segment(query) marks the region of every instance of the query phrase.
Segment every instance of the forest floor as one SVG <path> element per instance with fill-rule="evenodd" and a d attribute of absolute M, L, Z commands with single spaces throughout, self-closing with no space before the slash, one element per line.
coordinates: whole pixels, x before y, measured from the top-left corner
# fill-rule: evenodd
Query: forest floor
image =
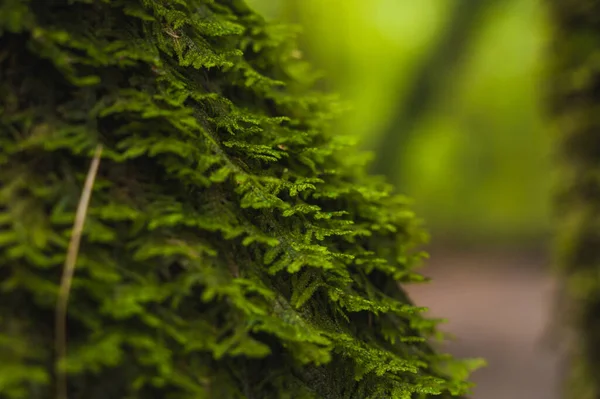
<path fill-rule="evenodd" d="M 545 260 L 539 256 L 502 251 L 488 252 L 431 250 L 432 256 L 421 272 L 433 279 L 431 283 L 406 287 L 413 299 L 421 306 L 430 307 L 430 316 L 448 318 L 449 322 L 442 329 L 456 336 L 456 340 L 448 343 L 447 351 L 459 357 L 484 357 L 488 363 L 487 367 L 475 372 L 472 379 L 477 384 L 472 399 L 558 399 L 558 356 L 547 342 L 554 285 L 553 279 L 548 276 Z"/>

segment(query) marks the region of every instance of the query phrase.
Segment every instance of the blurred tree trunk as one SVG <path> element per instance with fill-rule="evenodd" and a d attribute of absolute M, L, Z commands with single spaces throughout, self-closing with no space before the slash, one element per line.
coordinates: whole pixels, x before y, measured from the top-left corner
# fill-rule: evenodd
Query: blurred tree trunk
<path fill-rule="evenodd" d="M 489 9 L 499 2 L 495 0 L 456 0 L 451 10 L 445 27 L 440 34 L 438 42 L 432 46 L 431 51 L 426 55 L 409 88 L 405 100 L 401 102 L 380 139 L 375 151 L 377 156 L 372 168 L 374 172 L 388 176 L 392 182 L 398 182 L 400 175 L 400 166 L 397 159 L 415 128 L 450 78 L 475 37 L 474 32 L 481 23 Z"/>
<path fill-rule="evenodd" d="M 600 0 L 551 0 L 549 2 L 554 31 L 552 74 L 549 80 L 551 84 L 551 110 L 556 116 L 558 131 L 557 146 L 560 174 L 556 201 L 557 229 L 556 262 L 562 274 L 563 292 L 561 296 L 562 303 L 567 305 L 560 316 L 568 320 L 568 325 L 572 330 L 574 339 L 568 343 L 568 374 L 565 383 L 565 399 L 600 399 L 600 119 L 597 112 L 600 107 L 600 72 L 598 60 L 598 49 L 600 45 Z"/>

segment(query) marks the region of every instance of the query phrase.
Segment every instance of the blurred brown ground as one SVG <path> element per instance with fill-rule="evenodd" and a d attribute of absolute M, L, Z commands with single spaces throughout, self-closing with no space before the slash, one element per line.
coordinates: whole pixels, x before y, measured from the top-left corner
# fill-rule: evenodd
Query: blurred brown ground
<path fill-rule="evenodd" d="M 488 363 L 487 367 L 473 374 L 473 381 L 477 384 L 472 399 L 559 399 L 558 357 L 546 338 L 550 327 L 554 285 L 553 279 L 548 276 L 547 263 L 540 255 L 510 251 L 453 251 L 437 249 L 431 251 L 432 257 L 421 272 L 434 279 L 431 283 L 406 287 L 411 296 L 419 305 L 430 307 L 430 316 L 450 319 L 443 329 L 456 336 L 456 340 L 446 346 L 447 351 L 461 357 L 484 357 Z"/>

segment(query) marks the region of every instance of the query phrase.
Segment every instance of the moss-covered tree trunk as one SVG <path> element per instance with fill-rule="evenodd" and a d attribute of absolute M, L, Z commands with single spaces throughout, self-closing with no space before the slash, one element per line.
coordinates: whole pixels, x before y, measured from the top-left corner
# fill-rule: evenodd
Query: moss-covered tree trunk
<path fill-rule="evenodd" d="M 424 340 L 436 329 L 407 298 L 397 283 L 422 279 L 412 270 L 420 255 L 409 250 L 423 235 L 403 198 L 391 195 L 389 186 L 364 174 L 363 157 L 340 136 L 328 136 L 325 128 L 335 109 L 326 97 L 310 91 L 304 63 L 294 58 L 293 40 L 279 27 L 270 26 L 238 0 L 1 0 L 0 11 L 0 399 L 39 399 L 53 397 L 56 374 L 67 373 L 69 398 L 96 399 L 121 398 L 405 398 L 461 396 L 466 391 L 466 364 L 435 353 Z M 98 143 L 104 147 L 87 214 L 68 307 L 66 361 L 56 366 L 54 311 L 75 213 L 92 156 Z"/>
<path fill-rule="evenodd" d="M 557 116 L 557 146 L 560 164 L 559 190 L 556 209 L 559 222 L 557 230 L 557 262 L 562 273 L 564 286 L 563 301 L 566 305 L 560 317 L 568 321 L 573 337 L 569 342 L 565 397 L 571 399 L 600 399 L 600 63 L 600 0 L 550 0 L 554 40 L 550 55 L 554 58 L 551 81 L 553 111 Z"/>

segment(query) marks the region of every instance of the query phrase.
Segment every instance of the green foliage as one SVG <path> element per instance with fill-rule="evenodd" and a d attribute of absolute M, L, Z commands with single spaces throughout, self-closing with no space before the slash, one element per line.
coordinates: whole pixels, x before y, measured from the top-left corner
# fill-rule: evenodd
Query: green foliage
<path fill-rule="evenodd" d="M 600 369 L 600 229 L 600 137 L 598 133 L 600 97 L 598 86 L 600 75 L 597 53 L 600 42 L 600 1 L 553 0 L 552 7 L 555 30 L 553 73 L 553 107 L 557 114 L 558 140 L 561 168 L 558 181 L 557 212 L 558 218 L 557 241 L 557 262 L 562 273 L 564 286 L 562 300 L 567 307 L 568 320 L 574 334 L 569 347 L 569 373 L 566 385 L 566 398 L 581 399 L 596 399 L 600 397 L 600 381 L 597 374 Z"/>
<path fill-rule="evenodd" d="M 346 137 L 325 133 L 338 108 L 330 98 L 310 90 L 312 80 L 287 31 L 267 23 L 238 0 L 50 0 L 46 1 L 4 0 L 0 5 L 0 282 L 0 398 L 50 398 L 53 384 L 53 310 L 74 215 L 91 155 L 100 141 L 105 147 L 86 222 L 69 305 L 67 370 L 71 398 L 413 398 L 461 396 L 467 391 L 466 372 L 474 365 L 435 353 L 425 339 L 435 332 L 435 321 L 425 319 L 397 284 L 423 280 L 413 269 L 423 255 L 411 249 L 425 237 L 404 199 L 391 194 L 390 186 L 364 173 L 365 155 L 356 152 Z"/>

